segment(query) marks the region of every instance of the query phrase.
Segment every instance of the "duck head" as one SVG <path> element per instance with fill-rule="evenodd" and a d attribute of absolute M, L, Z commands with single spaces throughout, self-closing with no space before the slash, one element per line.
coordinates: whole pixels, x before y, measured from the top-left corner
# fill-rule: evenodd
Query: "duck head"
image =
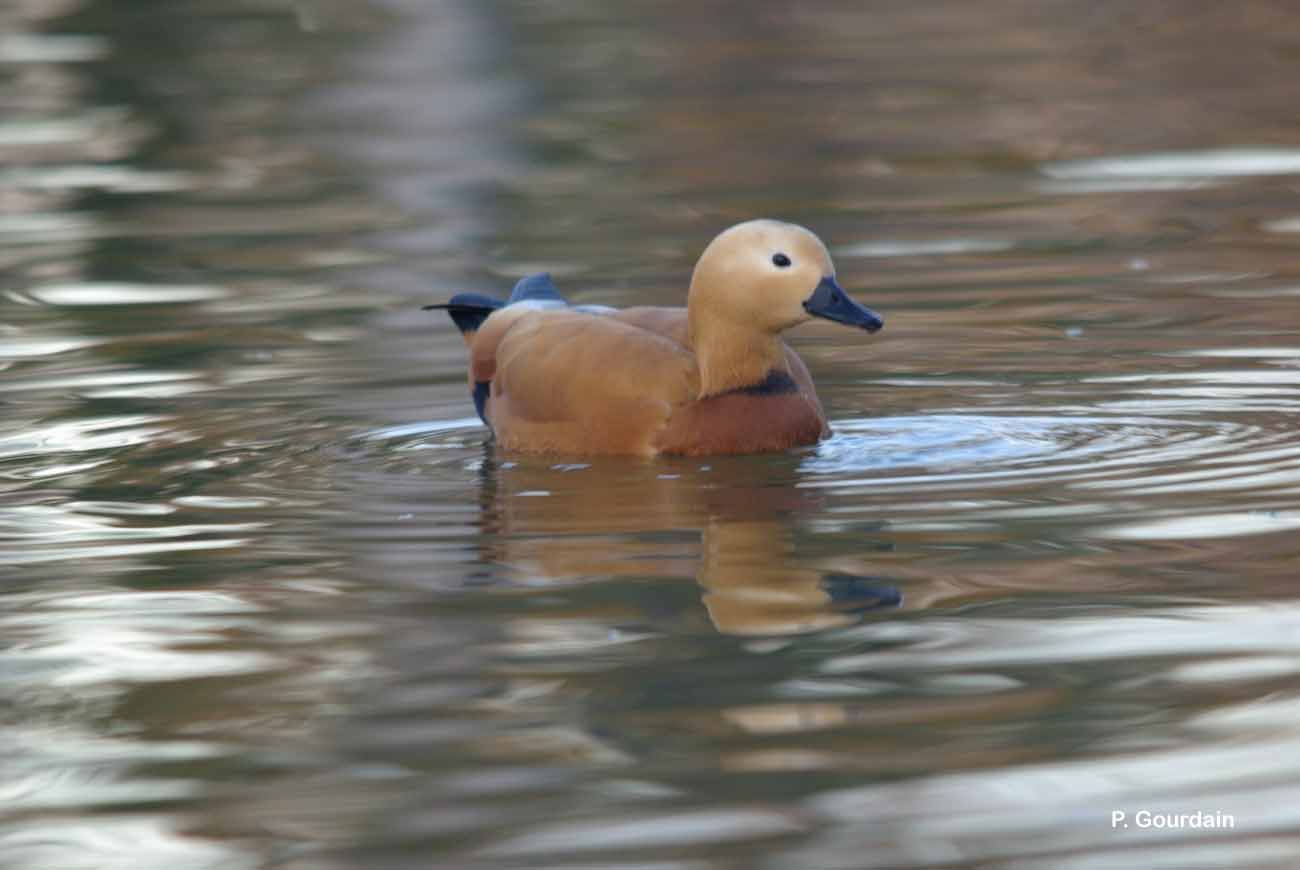
<path fill-rule="evenodd" d="M 817 316 L 874 333 L 884 325 L 879 315 L 851 299 L 836 281 L 834 265 L 824 245 L 816 235 L 799 225 L 771 220 L 753 220 L 733 226 L 720 234 L 705 248 L 693 272 L 688 302 L 693 331 L 706 320 L 774 335 Z"/>

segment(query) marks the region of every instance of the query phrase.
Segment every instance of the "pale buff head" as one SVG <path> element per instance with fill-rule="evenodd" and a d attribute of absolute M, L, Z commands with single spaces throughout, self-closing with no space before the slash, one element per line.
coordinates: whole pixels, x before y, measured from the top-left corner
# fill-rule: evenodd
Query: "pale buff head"
<path fill-rule="evenodd" d="M 816 235 L 799 225 L 763 219 L 737 224 L 722 232 L 704 250 L 694 270 L 688 302 L 694 320 L 697 314 L 769 333 L 777 333 L 807 320 L 812 316 L 804 306 L 824 278 L 834 278 L 835 269 L 827 249 Z"/>
<path fill-rule="evenodd" d="M 755 220 L 733 226 L 716 237 L 703 252 L 693 274 L 688 302 L 692 335 L 725 330 L 772 336 L 815 316 L 874 332 L 883 326 L 880 316 L 851 299 L 836 282 L 834 266 L 824 244 L 810 231 L 797 225 L 771 220 Z"/>

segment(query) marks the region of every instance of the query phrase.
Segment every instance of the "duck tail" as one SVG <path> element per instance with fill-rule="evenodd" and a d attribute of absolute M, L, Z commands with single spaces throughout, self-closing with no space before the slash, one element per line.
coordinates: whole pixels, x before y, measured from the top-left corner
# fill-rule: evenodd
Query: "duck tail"
<path fill-rule="evenodd" d="M 454 296 L 446 303 L 423 306 L 423 310 L 446 310 L 453 321 L 462 334 L 468 334 L 477 331 L 482 324 L 492 312 L 505 306 L 505 302 L 485 295 L 474 293 L 462 293 Z"/>
<path fill-rule="evenodd" d="M 554 283 L 551 274 L 544 272 L 524 277 L 517 282 L 511 294 L 508 304 L 526 301 L 546 303 L 557 303 L 562 306 L 567 304 Z"/>
<path fill-rule="evenodd" d="M 424 310 L 446 310 L 464 336 L 477 331 L 491 313 L 507 305 L 523 302 L 542 305 L 548 307 L 568 305 L 560 294 L 549 273 L 540 273 L 522 278 L 515 286 L 508 301 L 504 301 L 478 293 L 463 293 L 455 295 L 446 303 L 423 306 Z"/>

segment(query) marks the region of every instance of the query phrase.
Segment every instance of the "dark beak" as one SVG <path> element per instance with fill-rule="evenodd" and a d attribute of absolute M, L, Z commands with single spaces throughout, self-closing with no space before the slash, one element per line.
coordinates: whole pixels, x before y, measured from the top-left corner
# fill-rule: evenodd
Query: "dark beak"
<path fill-rule="evenodd" d="M 803 302 L 803 307 L 809 314 L 864 329 L 872 334 L 883 327 L 883 321 L 879 315 L 851 299 L 838 284 L 832 275 L 822 279 L 811 296 Z"/>

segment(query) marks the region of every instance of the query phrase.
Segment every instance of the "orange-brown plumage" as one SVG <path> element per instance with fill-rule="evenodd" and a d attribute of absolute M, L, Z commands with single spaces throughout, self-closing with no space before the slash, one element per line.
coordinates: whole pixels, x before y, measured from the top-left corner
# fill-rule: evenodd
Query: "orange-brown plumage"
<path fill-rule="evenodd" d="M 875 331 L 880 319 L 848 298 L 835 282 L 833 265 L 822 243 L 810 232 L 793 224 L 753 220 L 725 231 L 707 247 L 693 273 L 687 308 L 574 309 L 564 304 L 545 275 L 524 280 L 506 306 L 483 297 L 457 296 L 447 305 L 470 346 L 469 379 L 480 413 L 504 448 L 523 451 L 576 454 L 711 454 L 768 452 L 816 442 L 829 431 L 808 370 L 779 336 L 782 331 L 817 315 Z"/>

